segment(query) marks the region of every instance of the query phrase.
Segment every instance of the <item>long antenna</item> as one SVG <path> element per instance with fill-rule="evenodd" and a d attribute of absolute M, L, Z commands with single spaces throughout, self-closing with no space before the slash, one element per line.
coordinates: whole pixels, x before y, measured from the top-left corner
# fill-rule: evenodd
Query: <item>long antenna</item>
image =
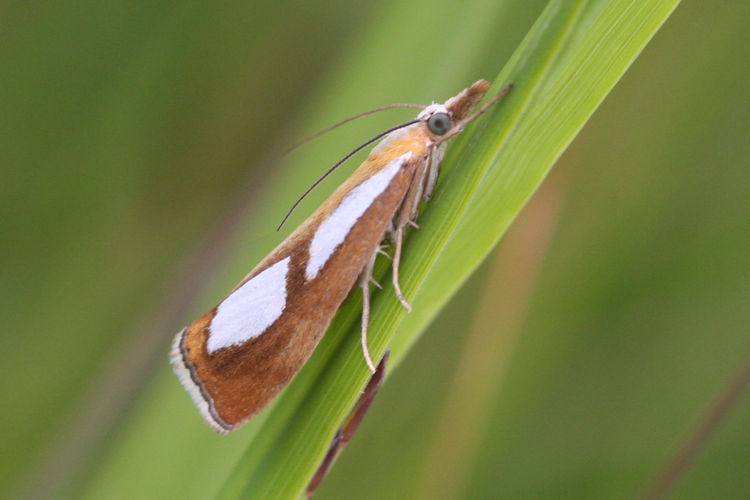
<path fill-rule="evenodd" d="M 357 147 L 337 162 L 311 185 L 295 202 L 284 217 L 276 230 L 279 231 L 294 210 L 306 196 L 330 174 L 338 167 L 347 160 L 362 149 L 386 135 L 396 130 L 412 125 L 421 121 L 420 119 L 416 119 L 390 128 L 380 133 Z"/>
<path fill-rule="evenodd" d="M 396 103 L 371 109 L 349 117 L 334 124 L 304 139 L 285 150 L 280 156 L 283 157 L 307 143 L 349 122 L 367 115 L 390 109 L 399 108 L 424 109 L 424 105 L 405 103 Z"/>

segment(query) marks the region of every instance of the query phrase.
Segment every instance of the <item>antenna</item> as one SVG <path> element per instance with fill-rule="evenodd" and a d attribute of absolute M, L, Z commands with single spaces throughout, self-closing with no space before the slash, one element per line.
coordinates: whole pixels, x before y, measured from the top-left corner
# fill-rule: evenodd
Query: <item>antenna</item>
<path fill-rule="evenodd" d="M 330 174 L 343 163 L 359 151 L 386 135 L 394 131 L 414 124 L 423 120 L 415 119 L 388 129 L 378 134 L 357 147 L 337 162 L 320 177 L 297 199 L 284 217 L 276 230 L 279 231 L 294 210 L 306 196 Z"/>
<path fill-rule="evenodd" d="M 351 121 L 381 111 L 397 108 L 425 109 L 425 106 L 417 104 L 403 103 L 398 103 L 379 107 L 365 111 L 349 117 L 334 124 L 304 139 L 290 147 L 282 153 L 281 157 L 283 157 L 307 143 Z"/>

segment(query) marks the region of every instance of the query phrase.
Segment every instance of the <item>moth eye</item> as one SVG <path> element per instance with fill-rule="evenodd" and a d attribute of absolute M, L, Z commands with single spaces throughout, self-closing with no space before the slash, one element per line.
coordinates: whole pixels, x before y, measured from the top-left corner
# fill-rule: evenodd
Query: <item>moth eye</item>
<path fill-rule="evenodd" d="M 449 131 L 451 127 L 451 120 L 450 116 L 446 113 L 435 113 L 428 119 L 427 124 L 428 127 L 431 132 L 438 135 L 443 135 Z"/>

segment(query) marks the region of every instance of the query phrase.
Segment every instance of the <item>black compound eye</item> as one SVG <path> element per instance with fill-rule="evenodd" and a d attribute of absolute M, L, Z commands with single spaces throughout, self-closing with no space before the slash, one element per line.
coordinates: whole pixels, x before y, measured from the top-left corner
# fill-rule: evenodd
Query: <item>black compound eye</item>
<path fill-rule="evenodd" d="M 428 119 L 427 124 L 428 127 L 431 132 L 437 135 L 443 135 L 448 132 L 451 128 L 451 119 L 449 114 L 440 112 L 434 114 Z"/>

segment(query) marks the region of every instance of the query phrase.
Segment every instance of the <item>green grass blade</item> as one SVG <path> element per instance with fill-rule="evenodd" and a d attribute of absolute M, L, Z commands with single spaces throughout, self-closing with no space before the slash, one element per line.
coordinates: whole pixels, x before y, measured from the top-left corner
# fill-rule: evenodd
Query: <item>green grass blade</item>
<path fill-rule="evenodd" d="M 433 317 L 493 247 L 568 144 L 678 3 L 677 1 L 555 1 L 550 3 L 496 81 L 494 91 L 511 81 L 517 85 L 512 94 L 481 123 L 471 127 L 453 146 L 444 164 L 444 172 L 436 196 L 419 220 L 423 228 L 409 235 L 402 268 L 405 295 L 413 300 L 414 312 L 407 316 L 388 289 L 374 297 L 370 344 L 371 352 L 378 358 L 390 343 L 393 353 L 391 367 L 395 365 Z M 256 435 L 262 442 L 252 442 L 218 497 L 223 498 L 294 498 L 300 494 L 322 458 L 335 431 L 369 378 L 359 350 L 356 321 L 359 299 L 354 299 L 343 309 L 313 358 L 278 402 Z"/>

